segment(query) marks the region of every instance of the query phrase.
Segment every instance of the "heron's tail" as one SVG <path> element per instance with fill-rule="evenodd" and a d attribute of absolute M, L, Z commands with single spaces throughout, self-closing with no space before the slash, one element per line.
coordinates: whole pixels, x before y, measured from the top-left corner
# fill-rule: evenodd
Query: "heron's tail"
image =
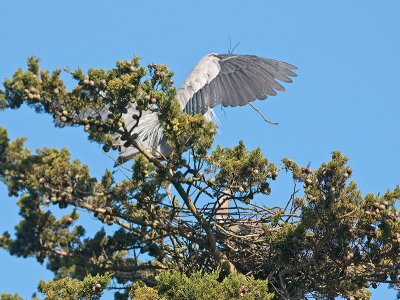
<path fill-rule="evenodd" d="M 137 127 L 133 129 L 131 134 L 133 135 L 137 134 L 137 140 L 144 148 L 155 156 L 160 158 L 161 154 L 165 155 L 164 151 L 166 146 L 162 126 L 159 120 L 157 113 L 149 111 L 144 111 Z M 133 158 L 137 154 L 139 153 L 139 150 L 131 146 L 127 147 L 124 146 L 119 134 L 114 134 L 115 143 L 120 149 L 120 154 L 116 164 L 117 165 L 121 164 Z M 128 129 L 133 127 L 137 122 L 132 117 L 137 111 L 131 107 L 124 116 L 125 124 Z"/>

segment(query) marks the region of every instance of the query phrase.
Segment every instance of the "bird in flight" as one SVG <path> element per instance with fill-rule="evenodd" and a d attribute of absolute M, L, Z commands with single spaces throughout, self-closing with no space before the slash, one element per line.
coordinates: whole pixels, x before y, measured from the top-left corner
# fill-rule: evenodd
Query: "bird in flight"
<path fill-rule="evenodd" d="M 183 112 L 190 114 L 202 114 L 207 121 L 216 121 L 217 119 L 213 110 L 215 106 L 220 105 L 227 107 L 243 106 L 257 99 L 263 100 L 270 96 L 275 96 L 277 92 L 286 90 L 278 81 L 292 83 L 291 77 L 297 76 L 292 70 L 298 68 L 290 64 L 276 60 L 250 55 L 224 54 L 208 54 L 199 61 L 176 92 L 176 97 Z M 131 133 L 137 135 L 137 141 L 147 150 L 156 156 L 168 157 L 169 148 L 164 137 L 162 126 L 156 112 L 144 111 L 137 127 Z M 114 134 L 115 145 L 120 149 L 119 164 L 131 159 L 139 152 L 135 147 L 124 147 L 120 134 Z M 131 118 L 138 111 L 131 106 L 123 117 L 127 128 L 132 128 L 137 122 Z"/>

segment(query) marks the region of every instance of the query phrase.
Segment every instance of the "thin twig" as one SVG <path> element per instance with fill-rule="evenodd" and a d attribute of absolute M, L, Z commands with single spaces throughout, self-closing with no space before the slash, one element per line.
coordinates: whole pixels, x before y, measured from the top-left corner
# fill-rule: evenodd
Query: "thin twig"
<path fill-rule="evenodd" d="M 276 122 L 273 122 L 268 120 L 262 112 L 258 109 L 251 103 L 248 103 L 253 109 L 257 111 L 264 120 L 266 122 L 273 125 L 277 125 L 280 123 Z"/>

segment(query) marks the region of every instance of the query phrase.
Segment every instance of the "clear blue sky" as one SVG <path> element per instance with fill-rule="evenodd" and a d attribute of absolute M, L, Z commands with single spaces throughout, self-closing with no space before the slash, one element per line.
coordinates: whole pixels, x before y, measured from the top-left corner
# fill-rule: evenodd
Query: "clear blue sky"
<path fill-rule="evenodd" d="M 216 142 L 226 146 L 234 145 L 242 138 L 250 148 L 260 146 L 270 159 L 278 164 L 282 157 L 289 157 L 303 164 L 311 163 L 312 168 L 329 159 L 331 150 L 340 150 L 351 158 L 350 163 L 354 170 L 353 177 L 363 192 L 382 192 L 400 183 L 400 160 L 398 75 L 400 68 L 400 4 L 399 0 L 376 1 L 368 0 L 250 1 L 106 1 L 102 0 L 76 1 L 12 0 L 1 3 L 0 25 L 1 35 L 0 58 L 0 80 L 10 76 L 18 67 L 25 66 L 26 58 L 31 55 L 40 56 L 43 68 L 71 67 L 112 67 L 116 59 L 128 59 L 135 53 L 143 58 L 143 63 L 165 63 L 176 73 L 175 82 L 181 83 L 198 59 L 210 52 L 227 53 L 230 36 L 234 44 L 240 42 L 237 53 L 252 54 L 283 60 L 298 66 L 298 76 L 285 93 L 256 104 L 269 118 L 279 122 L 280 126 L 269 126 L 249 107 L 232 109 L 216 110 L 222 124 Z M 31 109 L 25 109 L 0 113 L 0 125 L 7 128 L 11 137 L 27 136 L 30 149 L 44 146 L 69 147 L 74 158 L 79 157 L 92 168 L 94 176 L 113 165 L 97 145 L 89 143 L 81 129 L 55 129 L 49 116 L 35 114 Z M 50 279 L 53 275 L 34 260 L 11 257 L 0 249 L 0 292 L 18 292 L 27 298 L 34 292 L 39 279 Z M 19 219 L 15 198 L 8 198 L 4 187 L 0 185 L 0 232 L 11 231 Z M 380 287 L 371 299 L 394 299 L 395 292 Z"/>

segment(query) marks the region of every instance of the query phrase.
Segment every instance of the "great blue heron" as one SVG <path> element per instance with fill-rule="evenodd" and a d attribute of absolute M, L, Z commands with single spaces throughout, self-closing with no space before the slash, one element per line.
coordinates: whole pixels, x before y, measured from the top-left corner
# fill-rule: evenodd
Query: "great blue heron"
<path fill-rule="evenodd" d="M 208 54 L 199 61 L 177 91 L 176 95 L 183 112 L 190 114 L 203 114 L 206 120 L 210 121 L 217 120 L 212 108 L 220 104 L 225 107 L 243 106 L 257 99 L 263 100 L 270 96 L 276 96 L 276 90 L 281 91 L 286 90 L 277 80 L 288 83 L 292 82 L 289 76 L 297 76 L 292 70 L 297 68 L 292 65 L 284 62 L 252 55 L 220 54 Z M 133 129 L 132 134 L 137 134 L 137 141 L 147 150 L 157 156 L 161 155 L 168 156 L 169 149 L 164 137 L 162 128 L 156 112 L 144 111 L 137 127 Z M 124 142 L 120 139 L 120 135 L 114 134 L 115 145 L 121 148 L 119 162 L 124 162 L 134 157 L 138 153 L 138 149 L 131 147 L 124 147 Z M 123 117 L 127 128 L 131 129 L 136 122 L 132 117 L 138 111 L 132 106 Z"/>

